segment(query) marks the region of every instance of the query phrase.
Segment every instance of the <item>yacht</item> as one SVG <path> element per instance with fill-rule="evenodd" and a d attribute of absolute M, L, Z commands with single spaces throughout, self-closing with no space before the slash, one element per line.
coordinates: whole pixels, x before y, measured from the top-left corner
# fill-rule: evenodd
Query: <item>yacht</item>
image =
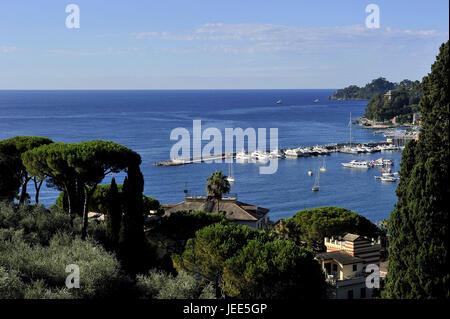
<path fill-rule="evenodd" d="M 352 154 L 358 154 L 359 152 L 356 148 L 347 146 L 344 147 L 339 150 L 339 152 L 343 153 Z"/>
<path fill-rule="evenodd" d="M 282 104 L 282 100 L 280 100 L 282 99 L 278 100 L 277 99 L 276 104 Z"/>
<path fill-rule="evenodd" d="M 269 161 L 270 158 L 269 155 L 264 152 L 260 151 L 256 150 L 258 151 L 254 151 L 251 155 L 251 158 L 258 161 L 262 161 L 264 162 Z"/>
<path fill-rule="evenodd" d="M 283 153 L 277 149 L 274 149 L 276 150 L 272 150 L 269 154 L 269 157 L 272 158 L 283 158 L 285 157 Z"/>
<path fill-rule="evenodd" d="M 346 163 L 341 163 L 344 167 L 353 168 L 360 168 L 367 169 L 372 167 L 372 164 L 368 162 L 364 161 L 360 161 L 362 162 L 355 160 L 350 161 L 352 162 Z"/>
<path fill-rule="evenodd" d="M 381 176 L 381 178 L 380 178 L 382 182 L 393 182 L 397 181 L 397 178 L 393 176 Z"/>
<path fill-rule="evenodd" d="M 303 153 L 297 149 L 286 149 L 288 150 L 284 150 L 286 151 L 284 152 L 286 156 L 291 157 L 299 157 L 303 156 Z"/>
<path fill-rule="evenodd" d="M 250 155 L 246 152 L 243 150 L 241 151 L 236 153 L 236 159 L 239 160 L 247 160 L 251 159 L 251 155 Z"/>
<path fill-rule="evenodd" d="M 317 99 L 316 99 L 312 102 L 317 103 L 321 100 Z"/>
<path fill-rule="evenodd" d="M 313 172 L 310 168 L 308 171 L 308 175 L 311 176 L 313 175 Z"/>

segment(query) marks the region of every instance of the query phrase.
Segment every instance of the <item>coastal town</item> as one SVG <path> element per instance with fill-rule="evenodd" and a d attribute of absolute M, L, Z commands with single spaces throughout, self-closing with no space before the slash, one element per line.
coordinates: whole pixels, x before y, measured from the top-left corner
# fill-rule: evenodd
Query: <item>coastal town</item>
<path fill-rule="evenodd" d="M 449 182 L 450 143 L 449 128 L 449 1 L 382 1 L 378 3 L 357 3 L 353 1 L 130 1 L 78 1 L 71 3 L 1 0 L 0 7 L 0 307 L 4 315 L 25 316 L 21 311 L 30 310 L 33 316 L 64 315 L 106 317 L 119 315 L 177 318 L 300 318 L 306 316 L 374 315 L 385 317 L 396 306 L 405 315 L 417 306 L 436 311 L 450 299 Z"/>

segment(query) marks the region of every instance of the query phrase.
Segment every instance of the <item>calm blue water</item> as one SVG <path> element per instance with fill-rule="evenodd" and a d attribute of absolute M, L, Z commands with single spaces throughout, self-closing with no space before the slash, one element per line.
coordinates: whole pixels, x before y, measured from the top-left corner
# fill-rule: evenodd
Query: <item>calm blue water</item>
<path fill-rule="evenodd" d="M 186 185 L 190 192 L 202 194 L 206 186 L 206 178 L 218 168 L 228 174 L 228 164 L 196 164 L 174 167 L 154 167 L 153 162 L 169 159 L 170 149 L 175 142 L 169 139 L 171 130 L 177 127 L 184 127 L 192 131 L 192 120 L 202 120 L 203 127 L 217 127 L 224 133 L 224 127 L 259 128 L 277 127 L 279 131 L 279 148 L 345 142 L 349 140 L 349 112 L 354 117 L 363 116 L 366 101 L 331 101 L 327 99 L 333 90 L 212 90 L 208 91 L 0 91 L 0 139 L 21 135 L 34 135 L 51 137 L 54 141 L 73 142 L 95 139 L 111 140 L 126 145 L 141 154 L 143 161 L 141 168 L 145 178 L 145 194 L 158 198 L 162 203 L 183 201 Z M 382 183 L 373 177 L 378 174 L 377 169 L 362 171 L 343 168 L 339 163 L 353 159 L 392 158 L 395 162 L 394 170 L 399 170 L 400 152 L 360 155 L 334 154 L 326 157 L 327 172 L 320 175 L 320 191 L 315 193 L 310 192 L 315 180 L 307 175 L 307 170 L 311 168 L 315 170 L 322 164 L 323 157 L 317 157 L 280 160 L 276 175 L 260 175 L 257 164 L 234 164 L 236 182 L 232 187 L 232 193 L 237 193 L 241 201 L 269 208 L 272 220 L 291 216 L 301 209 L 330 205 L 341 206 L 355 211 L 374 221 L 387 218 L 396 201 L 395 188 L 397 183 Z M 372 135 L 372 131 L 353 126 L 353 142 L 382 141 L 385 137 Z M 47 205 L 52 204 L 58 195 L 53 189 L 43 189 L 40 200 Z M 279 99 L 283 100 L 282 106 L 273 103 Z M 320 99 L 319 104 L 311 103 L 316 98 Z M 119 174 L 118 181 L 122 181 L 123 175 Z"/>

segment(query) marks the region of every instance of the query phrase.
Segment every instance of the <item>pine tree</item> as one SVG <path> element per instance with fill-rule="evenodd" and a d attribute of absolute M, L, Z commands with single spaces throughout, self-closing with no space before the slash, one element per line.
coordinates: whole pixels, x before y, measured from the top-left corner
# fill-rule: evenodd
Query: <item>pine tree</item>
<path fill-rule="evenodd" d="M 122 210 L 120 196 L 117 185 L 114 178 L 113 178 L 110 185 L 107 196 L 107 205 L 106 228 L 107 236 L 112 248 L 116 250 L 118 247 L 119 239 L 122 217 Z"/>
<path fill-rule="evenodd" d="M 386 286 L 383 292 L 383 296 L 389 298 L 450 298 L 449 227 L 449 221 L 447 201 L 450 196 L 448 175 L 449 151 L 449 106 L 448 85 L 449 63 L 449 41 L 441 46 L 440 51 L 430 73 L 423 79 L 423 96 L 420 102 L 422 113 L 422 126 L 418 142 L 412 141 L 407 144 L 402 154 L 400 181 L 396 191 L 398 199 L 389 221 L 389 262 Z"/>

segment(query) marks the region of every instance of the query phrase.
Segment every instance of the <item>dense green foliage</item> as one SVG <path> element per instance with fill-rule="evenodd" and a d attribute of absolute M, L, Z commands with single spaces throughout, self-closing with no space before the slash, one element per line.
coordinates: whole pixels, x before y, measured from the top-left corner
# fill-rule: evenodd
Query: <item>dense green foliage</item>
<path fill-rule="evenodd" d="M 211 283 L 202 283 L 193 276 L 184 271 L 182 271 L 176 276 L 154 269 L 146 275 L 137 275 L 137 287 L 140 291 L 141 298 L 150 299 L 215 299 L 215 292 Z"/>
<path fill-rule="evenodd" d="M 19 192 L 20 187 L 21 188 L 21 192 L 19 201 L 22 205 L 29 196 L 27 193 L 27 185 L 30 180 L 34 181 L 36 193 L 34 202 L 39 203 L 39 192 L 44 179 L 41 178 L 30 176 L 25 167 L 21 158 L 22 154 L 39 146 L 53 143 L 53 141 L 46 137 L 26 136 L 17 136 L 15 137 L 0 141 L 0 200 L 7 200 L 12 201 Z"/>
<path fill-rule="evenodd" d="M 28 173 L 32 176 L 41 179 L 48 178 L 51 184 L 57 188 L 65 191 L 68 201 L 68 210 L 72 217 L 76 213 L 83 215 L 83 221 L 82 236 L 85 237 L 88 224 L 88 209 L 87 205 L 92 194 L 107 174 L 116 173 L 122 170 L 134 171 L 139 170 L 141 159 L 138 154 L 122 145 L 110 141 L 94 140 L 93 141 L 74 143 L 54 143 L 38 147 L 30 150 L 22 154 L 22 161 Z"/>
<path fill-rule="evenodd" d="M 195 237 L 187 241 L 184 254 L 173 256 L 174 267 L 179 271 L 183 270 L 198 275 L 205 280 L 214 283 L 216 290 L 216 296 L 223 296 L 245 298 L 304 298 L 308 295 L 312 298 L 321 298 L 325 290 L 324 280 L 318 263 L 313 259 L 313 255 L 310 251 L 291 242 L 277 239 L 273 241 L 263 232 L 244 226 L 235 225 L 225 222 L 220 222 L 206 227 L 196 232 Z"/>
<path fill-rule="evenodd" d="M 398 200 L 391 214 L 389 222 L 389 263 L 387 280 L 383 296 L 389 298 L 450 298 L 449 230 L 448 198 L 450 198 L 448 174 L 449 154 L 449 94 L 448 89 L 449 59 L 449 41 L 441 46 L 439 55 L 431 68 L 431 72 L 422 80 L 423 96 L 420 102 L 422 114 L 422 126 L 419 140 L 409 142 L 403 151 L 402 156 L 400 175 L 400 182 L 396 190 Z"/>
<path fill-rule="evenodd" d="M 358 100 L 368 100 L 372 98 L 376 94 L 385 94 L 389 90 L 393 90 L 401 86 L 400 85 L 392 82 L 387 81 L 384 77 L 380 77 L 367 84 L 363 87 L 359 87 L 355 85 L 352 85 L 343 89 L 338 90 L 334 92 L 330 99 Z M 411 81 L 405 80 L 401 82 L 403 87 Z"/>
<path fill-rule="evenodd" d="M 101 184 L 97 185 L 90 198 L 87 205 L 89 211 L 107 215 L 108 209 L 108 196 L 110 190 L 111 184 Z M 159 202 L 157 199 L 147 196 L 143 194 L 143 213 L 147 214 L 148 212 L 152 210 L 157 212 L 157 214 L 163 214 L 163 211 Z M 60 210 L 68 210 L 68 200 L 66 195 L 64 191 L 61 191 L 56 201 L 56 204 Z M 123 197 L 122 192 L 123 184 L 116 184 L 117 189 L 118 193 L 117 195 L 118 199 L 119 207 L 121 206 L 123 201 Z"/>
<path fill-rule="evenodd" d="M 369 102 L 366 108 L 365 117 L 371 120 L 382 121 L 386 121 L 398 116 L 398 122 L 412 122 L 413 114 L 419 112 L 420 108 L 418 104 L 422 94 L 420 82 L 416 81 L 417 82 L 412 82 L 411 86 L 407 88 L 401 88 L 391 91 L 391 99 L 381 94 L 375 94 Z"/>
<path fill-rule="evenodd" d="M 306 209 L 298 212 L 295 216 L 279 221 L 272 234 L 279 238 L 291 240 L 301 245 L 305 244 L 314 251 L 321 251 L 325 249 L 323 243 L 324 237 L 342 236 L 348 233 L 352 233 L 375 238 L 379 235 L 379 230 L 377 226 L 364 217 L 352 211 L 339 207 L 320 207 L 312 209 Z"/>
<path fill-rule="evenodd" d="M 212 213 L 207 213 L 200 211 L 196 211 L 194 212 L 179 212 L 173 213 L 168 216 L 164 216 L 152 229 L 152 231 L 147 233 L 147 238 L 155 243 L 159 248 L 162 255 L 167 256 L 174 254 L 181 254 L 185 247 L 187 240 L 194 237 L 197 231 L 207 226 L 220 222 L 228 222 L 222 214 Z"/>
<path fill-rule="evenodd" d="M 257 230 L 245 226 L 235 225 L 226 222 L 219 222 L 206 227 L 196 232 L 195 237 L 189 240 L 186 245 L 186 248 L 182 255 L 174 255 L 173 258 L 176 270 L 186 270 L 198 274 L 211 281 L 218 282 L 222 274 L 224 263 L 227 259 L 232 257 L 239 250 L 246 245 L 249 240 L 264 236 L 265 235 Z"/>
<path fill-rule="evenodd" d="M 283 299 L 316 299 L 323 298 L 326 288 L 321 269 L 310 250 L 299 246 L 290 241 L 282 240 L 268 241 L 252 240 L 241 250 L 225 262 L 223 274 L 224 291 L 228 296 L 249 299 L 260 298 Z"/>

